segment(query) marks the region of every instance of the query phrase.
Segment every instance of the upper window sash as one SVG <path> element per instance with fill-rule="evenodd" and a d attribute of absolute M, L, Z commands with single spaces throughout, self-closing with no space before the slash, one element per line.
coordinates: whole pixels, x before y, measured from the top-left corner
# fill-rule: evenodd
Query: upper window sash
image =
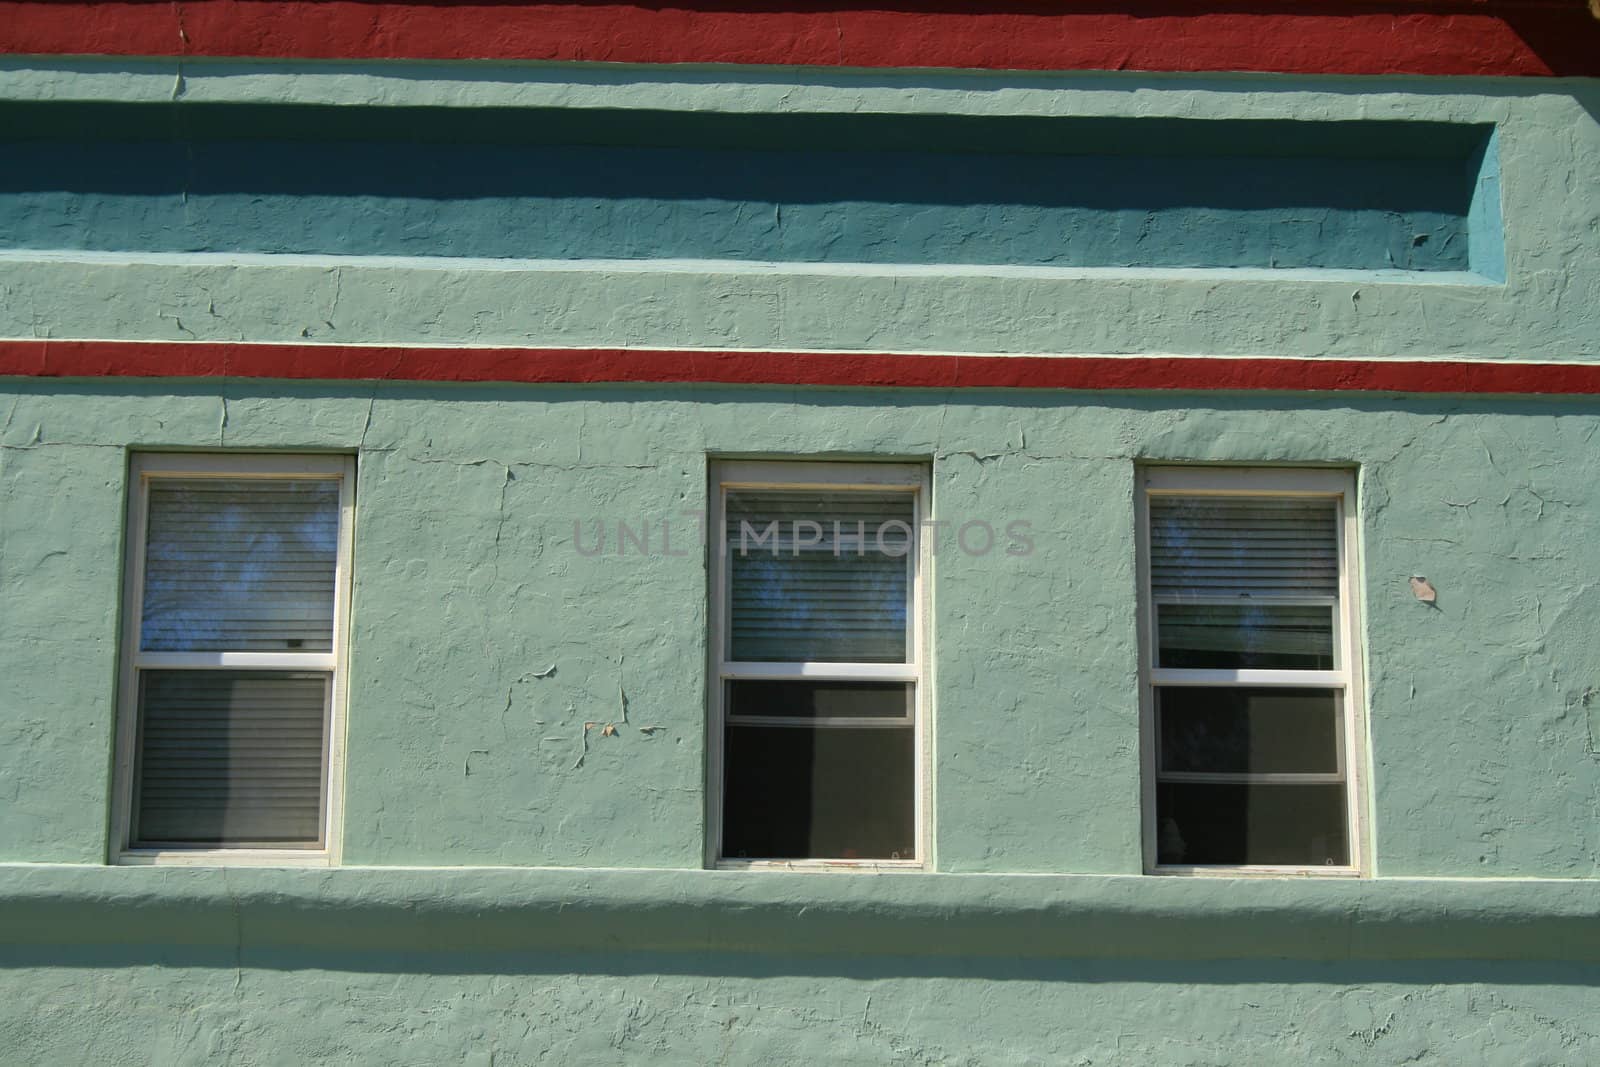
<path fill-rule="evenodd" d="M 925 469 L 913 464 L 725 461 L 714 467 L 718 628 L 716 646 L 719 676 L 727 678 L 796 677 L 851 679 L 916 680 L 920 660 L 923 538 L 922 525 L 926 516 Z M 857 560 L 865 570 L 875 564 L 879 577 L 900 582 L 896 605 L 885 605 L 891 614 L 904 617 L 896 651 L 858 657 L 836 654 L 848 650 L 849 641 L 817 639 L 827 628 L 824 622 L 808 628 L 803 619 L 783 619 L 772 615 L 805 591 L 806 575 L 785 565 L 826 565 L 832 557 L 846 573 Z M 729 496 L 743 493 L 758 501 L 761 494 L 792 495 L 802 504 L 807 494 L 848 496 L 852 493 L 905 495 L 907 512 L 881 525 L 903 522 L 907 529 L 886 534 L 889 560 L 882 559 L 874 530 L 867 531 L 865 547 L 856 544 L 859 532 L 847 516 L 829 516 L 827 503 L 818 503 L 813 514 L 783 515 L 778 541 L 741 542 L 730 533 Z M 735 657 L 739 606 L 735 601 L 758 580 L 764 563 L 782 595 L 766 616 L 776 625 L 766 640 L 746 640 L 765 652 L 784 647 L 783 629 L 795 634 L 795 644 L 835 652 L 835 656 L 798 654 L 795 659 Z M 866 624 L 866 637 L 876 628 L 880 643 L 885 634 L 872 624 L 867 604 L 829 604 L 819 596 L 817 609 L 852 615 Z M 758 599 L 745 598 L 750 637 L 757 637 L 762 606 Z M 763 522 L 750 535 L 760 538 L 768 528 Z M 831 522 L 840 520 L 837 543 Z M 799 532 L 792 523 L 814 523 Z"/>
<path fill-rule="evenodd" d="M 348 571 L 349 541 L 352 513 L 352 457 L 341 455 L 206 454 L 140 453 L 133 456 L 131 467 L 136 486 L 130 502 L 129 647 L 136 666 L 183 668 L 224 667 L 272 669 L 334 669 L 339 659 L 337 647 L 348 606 L 342 580 Z M 151 593 L 149 567 L 151 507 L 150 494 L 162 482 L 226 482 L 273 482 L 298 481 L 334 483 L 337 487 L 336 525 L 330 533 L 333 580 L 329 593 L 328 648 L 301 650 L 289 646 L 267 650 L 224 648 L 149 649 L 145 627 Z"/>
<path fill-rule="evenodd" d="M 1145 663 L 1154 684 L 1343 684 L 1348 678 L 1352 641 L 1349 612 L 1351 562 L 1349 548 L 1353 479 L 1346 469 L 1256 469 L 1205 467 L 1154 467 L 1141 470 L 1144 549 L 1141 592 L 1147 606 Z M 1332 507 L 1329 552 L 1321 577 L 1296 577 L 1293 564 L 1285 562 L 1283 588 L 1274 587 L 1272 561 L 1261 565 L 1261 572 L 1252 576 L 1244 556 L 1237 582 L 1242 592 L 1213 594 L 1206 586 L 1228 582 L 1226 568 L 1219 568 L 1214 578 L 1199 580 L 1201 587 L 1191 593 L 1171 570 L 1160 592 L 1154 571 L 1158 556 L 1153 513 L 1157 502 L 1165 500 L 1203 500 L 1208 497 L 1224 500 L 1289 500 L 1324 501 Z M 1217 663 L 1180 666 L 1162 662 L 1162 608 L 1236 607 L 1244 611 L 1254 606 L 1267 613 L 1300 607 L 1329 607 L 1331 616 L 1325 667 L 1314 663 L 1289 666 L 1263 661 L 1232 668 Z M 1263 634 L 1276 629 L 1290 643 L 1294 621 L 1280 616 L 1276 627 L 1263 619 Z M 1312 536 L 1309 529 L 1285 533 L 1283 541 Z M 1280 651 L 1263 646 L 1260 652 L 1280 652 L 1279 659 L 1291 651 L 1287 645 Z M 1206 575 L 1204 563 L 1191 566 Z M 1181 633 L 1184 621 L 1172 620 Z"/>

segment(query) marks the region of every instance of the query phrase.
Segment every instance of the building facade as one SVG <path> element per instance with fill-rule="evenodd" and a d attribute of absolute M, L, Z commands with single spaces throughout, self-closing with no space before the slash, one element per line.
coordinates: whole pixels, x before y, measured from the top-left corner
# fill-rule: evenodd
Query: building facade
<path fill-rule="evenodd" d="M 1588 1063 L 1600 1058 L 1600 655 L 1600 21 L 1578 0 L 1094 5 L 458 4 L 192 0 L 171 4 L 0 2 L 0 980 L 0 1061 L 24 1063 Z"/>

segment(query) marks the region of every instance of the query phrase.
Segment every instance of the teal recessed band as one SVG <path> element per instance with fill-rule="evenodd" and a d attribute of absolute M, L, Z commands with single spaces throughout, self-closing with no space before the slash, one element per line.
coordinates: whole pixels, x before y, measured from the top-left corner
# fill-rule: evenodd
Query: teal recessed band
<path fill-rule="evenodd" d="M 1504 241 L 1499 135 L 1495 131 L 1485 140 L 1472 161 L 1471 168 L 1476 173 L 1470 208 L 1466 224 L 1468 233 L 1470 269 L 1482 277 L 1499 282 L 1506 281 L 1506 257 Z"/>
<path fill-rule="evenodd" d="M 0 247 L 15 250 L 304 254 L 575 260 L 690 258 L 793 263 L 1466 271 L 1498 244 L 1494 215 L 1473 209 L 1489 127 L 1431 123 L 1341 123 L 851 115 L 720 116 L 654 112 L 505 111 L 464 117 L 442 108 L 370 109 L 221 105 L 172 110 L 145 106 L 13 105 L 6 109 L 8 168 L 0 177 Z"/>

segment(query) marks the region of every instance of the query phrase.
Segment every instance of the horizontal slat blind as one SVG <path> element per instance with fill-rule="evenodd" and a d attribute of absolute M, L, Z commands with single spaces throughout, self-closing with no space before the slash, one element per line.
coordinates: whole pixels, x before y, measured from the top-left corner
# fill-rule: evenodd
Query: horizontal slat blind
<path fill-rule="evenodd" d="M 1238 597 L 1316 598 L 1337 596 L 1339 571 L 1335 504 L 1323 500 L 1190 497 L 1154 497 L 1150 499 L 1151 581 L 1154 597 Z"/>
<path fill-rule="evenodd" d="M 339 483 L 331 480 L 250 479 L 154 479 L 149 487 L 141 645 L 144 651 L 331 651 L 339 519 Z"/>
<path fill-rule="evenodd" d="M 731 660 L 778 662 L 906 662 L 910 567 L 915 551 L 915 514 L 912 493 L 740 490 L 727 493 L 725 519 L 730 581 Z"/>
<path fill-rule="evenodd" d="M 1159 666 L 1180 668 L 1287 669 L 1330 670 L 1334 668 L 1334 614 L 1331 606 L 1308 606 L 1253 599 L 1239 604 L 1161 604 L 1157 606 Z"/>
<path fill-rule="evenodd" d="M 194 670 L 148 670 L 140 672 L 140 742 L 136 780 L 134 845 L 234 846 L 238 845 L 315 846 L 322 836 L 325 730 L 331 675 L 321 672 Z"/>

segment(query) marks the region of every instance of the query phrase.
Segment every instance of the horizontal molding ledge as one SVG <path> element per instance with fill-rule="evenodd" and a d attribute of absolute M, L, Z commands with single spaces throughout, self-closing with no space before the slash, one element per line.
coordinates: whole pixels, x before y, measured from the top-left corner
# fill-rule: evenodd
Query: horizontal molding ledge
<path fill-rule="evenodd" d="M 827 874 L 567 869 L 351 868 L 324 870 L 96 867 L 7 865 L 0 868 L 0 957 L 27 958 L 24 947 L 150 950 L 169 963 L 219 947 L 232 951 L 272 950 L 276 966 L 293 966 L 336 953 L 445 953 L 489 956 L 520 952 L 732 954 L 969 959 L 1366 960 L 1600 961 L 1600 881 L 1231 879 L 920 874 Z"/>
<path fill-rule="evenodd" d="M 658 383 L 914 388 L 976 388 L 1117 391 L 1347 391 L 1446 394 L 1600 394 L 1600 365 L 1587 363 L 1538 363 L 1444 360 L 1267 358 L 1208 356 L 1022 356 L 803 351 L 741 351 L 596 348 L 494 348 L 185 342 L 0 340 L 0 377 L 67 378 L 229 378 L 348 381 L 352 380 L 551 384 Z"/>
<path fill-rule="evenodd" d="M 300 58 L 483 60 L 1007 69 L 1024 70 L 1268 71 L 1303 74 L 1536 75 L 1593 76 L 1600 73 L 1600 26 L 1582 0 L 1268 0 L 1243 6 L 1154 0 L 1116 7 L 1066 10 L 1055 0 L 1020 0 L 997 11 L 983 0 L 909 0 L 866 10 L 831 4 L 701 2 L 678 6 L 565 2 L 449 3 L 329 0 L 180 0 L 173 3 L 108 3 L 80 0 L 5 0 L 0 3 L 0 52 L 23 54 L 165 55 Z"/>

